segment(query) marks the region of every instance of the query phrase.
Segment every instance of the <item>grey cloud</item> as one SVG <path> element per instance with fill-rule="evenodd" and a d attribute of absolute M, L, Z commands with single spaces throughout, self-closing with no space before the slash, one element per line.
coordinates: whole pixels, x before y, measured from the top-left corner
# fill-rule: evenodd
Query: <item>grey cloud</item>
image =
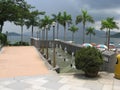
<path fill-rule="evenodd" d="M 114 11 L 114 9 L 118 8 L 116 9 L 120 8 L 120 0 L 25 0 L 29 3 L 36 7 L 37 9 L 46 11 L 48 15 L 51 15 L 52 13 L 56 13 L 60 11 L 60 12 L 65 11 L 66 11 L 70 14 L 75 17 L 76 15 L 81 14 L 80 8 L 81 9 L 86 9 L 88 10 L 88 14 L 89 12 L 94 18 L 95 16 L 95 20 L 100 20 L 100 19 L 108 16 L 111 17 L 119 18 L 120 15 Z M 112 11 L 110 10 L 113 9 Z"/>
<path fill-rule="evenodd" d="M 95 9 L 102 9 L 109 8 L 107 9 L 114 8 L 119 8 L 120 6 L 120 0 L 76 0 L 78 4 L 79 2 L 79 5 L 83 5 L 83 7 L 86 3 L 90 8 Z"/>

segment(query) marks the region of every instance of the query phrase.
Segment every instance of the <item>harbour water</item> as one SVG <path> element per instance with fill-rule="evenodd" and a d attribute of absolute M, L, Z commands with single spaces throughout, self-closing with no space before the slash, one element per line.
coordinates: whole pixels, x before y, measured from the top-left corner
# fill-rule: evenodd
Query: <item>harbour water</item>
<path fill-rule="evenodd" d="M 106 39 L 107 38 L 94 36 L 93 38 L 92 36 L 91 42 L 93 42 L 97 44 L 104 44 Z M 21 40 L 21 36 L 8 36 L 8 40 L 10 43 L 14 43 Z M 118 47 L 118 45 L 120 42 L 120 38 L 111 38 L 111 42 L 115 42 L 113 43 L 117 46 L 115 47 Z M 74 40 L 74 42 L 78 44 L 82 44 L 82 37 L 75 37 Z M 31 43 L 30 42 L 30 36 L 23 36 L 23 41 Z M 65 40 L 70 41 L 73 39 L 71 37 L 66 37 L 68 38 Z M 85 42 L 89 42 L 89 37 L 86 37 L 85 40 Z M 52 37 L 48 37 L 48 40 L 52 40 Z M 63 37 L 60 37 L 60 39 L 63 39 Z M 35 37 L 37 37 L 36 35 Z"/>

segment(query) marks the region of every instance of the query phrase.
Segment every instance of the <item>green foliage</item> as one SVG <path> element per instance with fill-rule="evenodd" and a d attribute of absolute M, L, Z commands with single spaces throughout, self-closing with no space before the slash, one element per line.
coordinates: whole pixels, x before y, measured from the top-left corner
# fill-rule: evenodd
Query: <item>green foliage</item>
<path fill-rule="evenodd" d="M 21 42 L 15 42 L 14 44 L 10 44 L 10 46 L 29 46 L 29 43 L 27 42 L 23 42 L 19 41 Z"/>
<path fill-rule="evenodd" d="M 74 41 L 74 34 L 77 30 L 78 31 L 79 28 L 77 26 L 73 25 L 67 30 L 70 30 L 72 33 L 72 41 Z"/>
<path fill-rule="evenodd" d="M 59 25 L 61 18 L 61 12 L 60 12 L 56 15 L 57 14 L 52 14 L 53 18 L 53 22 L 54 20 L 57 24 L 57 37 L 56 37 L 58 40 L 59 29 Z"/>
<path fill-rule="evenodd" d="M 106 29 L 107 29 L 106 34 L 106 40 L 108 48 L 109 51 L 110 36 L 110 31 L 113 29 L 119 29 L 119 28 L 116 22 L 115 22 L 113 17 L 107 17 L 106 19 L 101 21 L 101 29 L 100 27 L 101 30 Z"/>
<path fill-rule="evenodd" d="M 64 28 L 64 42 L 66 39 L 66 27 L 68 23 L 68 27 L 72 22 L 72 20 L 71 15 L 68 14 L 64 11 L 62 15 L 61 14 L 60 23 Z"/>
<path fill-rule="evenodd" d="M 79 29 L 77 26 L 73 25 L 67 30 L 69 30 L 74 33 Z"/>
<path fill-rule="evenodd" d="M 1 33 L 0 34 L 0 43 L 3 45 L 7 45 L 7 36 L 5 34 Z"/>
<path fill-rule="evenodd" d="M 88 27 L 86 30 L 86 35 L 90 34 L 88 35 L 90 35 L 90 39 L 89 41 L 91 44 L 91 35 L 95 35 L 95 30 L 94 32 L 95 28 L 93 27 Z"/>
<path fill-rule="evenodd" d="M 93 17 L 90 16 L 86 10 L 81 10 L 82 12 L 82 14 L 77 16 L 76 18 L 76 22 L 75 20 L 76 24 L 82 23 L 83 25 L 83 44 L 85 41 L 85 30 L 86 22 L 94 23 Z"/>
<path fill-rule="evenodd" d="M 18 21 L 18 19 L 22 20 L 20 19 L 22 15 L 23 17 L 23 13 L 25 17 L 26 11 L 28 12 L 30 10 L 28 9 L 32 7 L 29 5 L 23 0 L 15 1 L 17 0 L 0 0 L 0 32 L 2 32 L 2 27 L 3 29 L 4 22 L 8 21 L 12 22 L 10 21 Z M 26 16 L 27 18 L 27 15 Z"/>
<path fill-rule="evenodd" d="M 100 51 L 93 47 L 89 47 L 85 48 L 86 47 L 82 48 L 76 53 L 75 58 L 75 64 L 77 69 L 80 69 L 84 71 L 85 72 L 91 72 L 91 73 L 99 70 L 100 66 L 103 64 L 103 60 L 102 55 Z"/>

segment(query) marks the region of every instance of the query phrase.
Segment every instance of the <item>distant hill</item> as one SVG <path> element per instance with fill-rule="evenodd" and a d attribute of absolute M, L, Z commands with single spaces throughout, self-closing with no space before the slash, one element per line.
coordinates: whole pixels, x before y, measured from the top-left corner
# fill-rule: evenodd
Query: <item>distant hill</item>
<path fill-rule="evenodd" d="M 20 34 L 13 32 L 9 32 L 8 35 L 11 36 L 20 36 Z"/>
<path fill-rule="evenodd" d="M 112 38 L 120 38 L 120 33 L 116 33 L 116 34 L 111 35 Z"/>

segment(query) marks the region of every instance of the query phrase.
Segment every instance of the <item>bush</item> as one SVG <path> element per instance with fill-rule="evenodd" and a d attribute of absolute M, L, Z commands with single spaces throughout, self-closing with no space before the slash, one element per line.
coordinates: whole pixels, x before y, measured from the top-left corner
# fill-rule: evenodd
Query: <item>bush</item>
<path fill-rule="evenodd" d="M 17 42 L 13 44 L 10 45 L 12 46 L 29 46 L 29 43 L 27 42 L 23 42 L 19 41 L 21 42 Z"/>
<path fill-rule="evenodd" d="M 93 47 L 88 47 L 86 48 L 84 47 L 82 48 L 76 53 L 75 58 L 75 64 L 77 69 L 80 69 L 84 71 L 87 76 L 96 76 L 99 70 L 101 65 L 103 64 L 103 60 L 102 55 L 100 51 Z M 92 75 L 87 75 L 90 74 Z"/>

